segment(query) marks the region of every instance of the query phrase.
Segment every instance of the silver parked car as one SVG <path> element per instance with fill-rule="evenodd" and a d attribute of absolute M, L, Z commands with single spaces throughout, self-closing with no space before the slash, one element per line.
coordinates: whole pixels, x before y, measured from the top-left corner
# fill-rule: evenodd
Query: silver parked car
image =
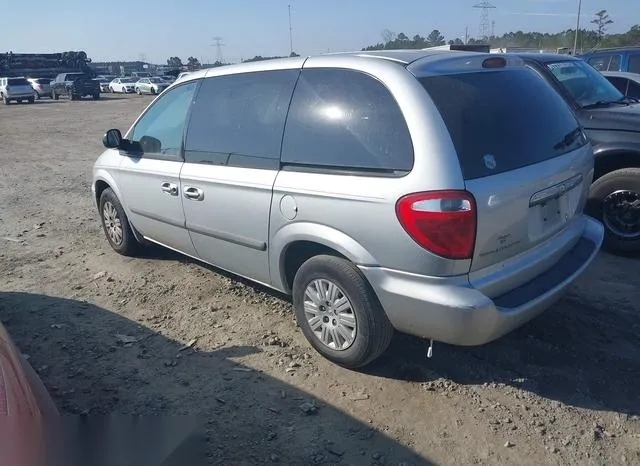
<path fill-rule="evenodd" d="M 135 90 L 137 94 L 141 94 L 146 93 L 154 95 L 159 94 L 169 87 L 170 83 L 167 82 L 161 78 L 157 77 L 152 77 L 150 78 L 142 78 L 137 81 L 135 85 Z"/>
<path fill-rule="evenodd" d="M 117 129 L 109 130 L 102 140 L 107 149 L 94 164 L 92 188 L 106 236 L 114 251 L 132 256 L 143 241 L 151 241 L 291 295 L 299 325 L 312 346 L 330 360 L 347 367 L 360 367 L 377 358 L 387 347 L 394 330 L 456 345 L 479 345 L 498 338 L 550 307 L 595 258 L 603 238 L 602 224 L 582 214 L 594 164 L 592 147 L 565 102 L 517 58 L 464 52 L 384 51 L 351 53 L 247 63 L 195 72 L 175 83 L 143 112 L 124 137 Z"/>
<path fill-rule="evenodd" d="M 39 99 L 43 97 L 52 97 L 51 91 L 51 87 L 50 82 L 51 84 L 52 79 L 48 78 L 29 78 L 28 80 L 32 87 L 35 92 L 35 98 Z"/>

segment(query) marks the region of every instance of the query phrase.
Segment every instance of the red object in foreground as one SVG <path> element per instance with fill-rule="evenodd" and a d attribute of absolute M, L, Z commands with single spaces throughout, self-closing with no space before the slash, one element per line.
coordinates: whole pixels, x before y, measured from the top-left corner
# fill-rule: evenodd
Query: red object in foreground
<path fill-rule="evenodd" d="M 52 400 L 38 376 L 14 345 L 4 327 L 0 323 L 0 464 L 10 466 L 40 466 L 45 464 L 45 440 L 47 433 L 47 422 L 52 421 L 58 417 L 58 413 Z"/>
<path fill-rule="evenodd" d="M 435 191 L 411 194 L 401 198 L 396 204 L 396 214 L 402 226 L 412 239 L 424 248 L 436 254 L 449 259 L 472 259 L 475 244 L 476 230 L 476 210 L 475 201 L 472 195 L 465 191 Z"/>

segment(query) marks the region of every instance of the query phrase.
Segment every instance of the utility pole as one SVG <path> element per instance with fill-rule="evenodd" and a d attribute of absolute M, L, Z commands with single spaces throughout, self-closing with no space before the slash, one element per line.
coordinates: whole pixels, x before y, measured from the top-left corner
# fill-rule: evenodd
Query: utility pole
<path fill-rule="evenodd" d="M 469 36 L 469 29 L 467 25 L 465 28 L 465 37 L 464 44 L 466 45 L 468 44 Z"/>
<path fill-rule="evenodd" d="M 580 24 L 581 8 L 582 0 L 579 0 L 578 11 L 577 20 L 577 24 L 575 34 L 574 44 L 573 51 L 573 56 L 575 56 L 577 51 L 578 39 Z"/>
<path fill-rule="evenodd" d="M 288 7 L 289 23 L 290 48 L 290 55 L 293 55 L 293 42 L 292 27 L 291 10 L 291 6 L 289 3 Z"/>

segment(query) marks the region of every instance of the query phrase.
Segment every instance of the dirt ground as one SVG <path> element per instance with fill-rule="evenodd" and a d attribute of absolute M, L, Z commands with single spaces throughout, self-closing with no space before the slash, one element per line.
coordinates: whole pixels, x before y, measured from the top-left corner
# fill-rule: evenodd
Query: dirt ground
<path fill-rule="evenodd" d="M 208 460 L 211 464 L 346 464 L 404 465 L 435 464 L 640 464 L 640 261 L 602 254 L 563 300 L 535 321 L 494 343 L 478 348 L 459 348 L 436 343 L 432 360 L 426 360 L 426 342 L 397 334 L 389 351 L 377 364 L 361 373 L 342 369 L 317 356 L 296 328 L 290 304 L 286 298 L 165 250 L 151 247 L 142 258 L 125 258 L 113 253 L 104 237 L 90 193 L 91 166 L 102 150 L 101 137 L 106 128 L 126 129 L 151 98 L 134 96 L 108 96 L 99 101 L 42 100 L 33 105 L 0 105 L 0 318 L 43 380 L 61 411 L 74 414 L 197 415 L 206 421 Z"/>

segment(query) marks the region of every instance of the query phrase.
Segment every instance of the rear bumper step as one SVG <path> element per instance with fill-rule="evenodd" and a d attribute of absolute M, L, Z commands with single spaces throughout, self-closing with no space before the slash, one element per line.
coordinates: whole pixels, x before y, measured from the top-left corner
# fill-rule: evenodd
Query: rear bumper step
<path fill-rule="evenodd" d="M 462 277 L 440 278 L 429 277 L 376 267 L 360 267 L 374 289 L 391 322 L 398 331 L 455 345 L 472 346 L 485 344 L 502 336 L 537 316 L 561 298 L 566 288 L 574 282 L 595 258 L 601 246 L 604 234 L 603 226 L 599 222 L 587 217 L 582 237 L 557 263 L 530 281 L 492 299 L 469 285 L 468 280 Z"/>

